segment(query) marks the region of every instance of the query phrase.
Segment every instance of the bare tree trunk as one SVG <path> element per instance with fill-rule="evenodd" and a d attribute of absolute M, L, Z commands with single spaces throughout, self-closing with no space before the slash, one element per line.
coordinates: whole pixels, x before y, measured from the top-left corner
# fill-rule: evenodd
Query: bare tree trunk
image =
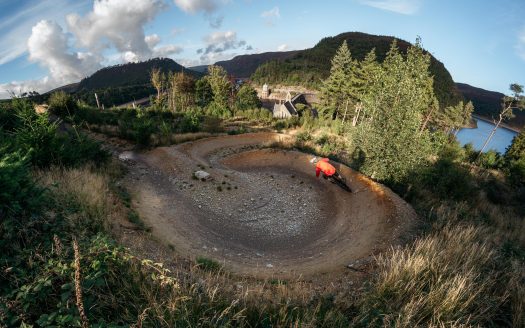
<path fill-rule="evenodd" d="M 503 117 L 501 113 L 499 116 L 499 119 L 497 123 L 495 122 L 494 121 L 495 125 L 487 139 L 485 141 L 478 155 L 477 159 L 479 159 L 481 155 L 490 141 L 494 135 L 499 126 L 503 119 Z"/>
<path fill-rule="evenodd" d="M 100 105 L 99 100 L 97 93 L 94 93 L 97 105 L 97 108 L 100 109 Z"/>
<path fill-rule="evenodd" d="M 427 125 L 435 109 L 435 106 L 431 106 L 431 107 L 430 111 L 426 117 L 424 122 L 420 130 L 420 135 L 423 132 Z"/>
<path fill-rule="evenodd" d="M 355 114 L 352 124 L 352 125 L 354 128 L 357 124 L 357 122 L 359 118 L 360 113 L 362 108 L 362 104 L 360 103 L 359 102 L 356 106 L 356 116 Z"/>
<path fill-rule="evenodd" d="M 344 126 L 345 120 L 347 115 L 348 107 L 348 101 L 347 99 L 346 104 L 345 110 L 342 121 L 342 125 Z"/>

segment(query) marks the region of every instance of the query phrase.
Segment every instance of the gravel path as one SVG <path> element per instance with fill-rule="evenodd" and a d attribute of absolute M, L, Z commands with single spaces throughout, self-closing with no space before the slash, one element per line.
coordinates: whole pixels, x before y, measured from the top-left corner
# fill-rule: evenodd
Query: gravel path
<path fill-rule="evenodd" d="M 400 236 L 411 227 L 416 217 L 414 211 L 393 192 L 344 166 L 336 164 L 338 169 L 357 193 L 347 193 L 324 179 L 316 179 L 314 167 L 307 161 L 311 156 L 298 152 L 264 148 L 265 143 L 287 138 L 273 132 L 209 138 L 172 147 L 158 148 L 146 153 L 124 153 L 129 170 L 125 183 L 133 196 L 135 208 L 155 236 L 185 256 L 203 256 L 216 259 L 234 272 L 262 277 L 283 277 L 324 273 L 346 268 L 349 264 L 364 260 L 397 242 Z M 211 174 L 211 179 L 204 181 L 193 179 L 193 172 L 203 170 Z"/>

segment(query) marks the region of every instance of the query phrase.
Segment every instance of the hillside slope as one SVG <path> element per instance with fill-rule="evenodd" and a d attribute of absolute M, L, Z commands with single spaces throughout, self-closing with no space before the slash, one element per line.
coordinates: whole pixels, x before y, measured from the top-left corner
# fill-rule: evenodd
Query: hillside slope
<path fill-rule="evenodd" d="M 81 81 L 75 91 L 75 95 L 80 99 L 91 105 L 97 105 L 93 94 L 96 92 L 99 98 L 100 102 L 106 106 L 112 106 L 121 104 L 146 97 L 156 92 L 150 82 L 150 74 L 153 69 L 158 68 L 164 73 L 173 72 L 184 72 L 196 78 L 200 78 L 203 74 L 186 68 L 171 59 L 165 58 L 156 58 L 144 62 L 130 63 L 103 68 Z"/>
<path fill-rule="evenodd" d="M 321 40 L 317 45 L 312 48 L 301 51 L 289 58 L 272 60 L 260 66 L 252 76 L 252 80 L 257 83 L 284 84 L 299 84 L 309 87 L 318 88 L 322 82 L 329 74 L 332 59 L 339 46 L 346 40 L 354 59 L 362 60 L 371 49 L 375 48 L 378 60 L 383 61 L 395 37 L 373 35 L 357 32 L 350 32 L 340 34 L 334 37 L 328 37 Z M 434 89 L 442 106 L 456 103 L 460 98 L 451 75 L 442 63 L 432 56 L 430 69 L 435 78 Z M 411 43 L 397 38 L 400 50 L 405 53 Z"/>
<path fill-rule="evenodd" d="M 301 51 L 287 51 L 285 52 L 267 52 L 258 54 L 240 55 L 235 57 L 230 60 L 216 62 L 215 65 L 221 66 L 230 74 L 236 77 L 245 78 L 250 77 L 257 69 L 261 65 L 272 60 L 283 60 L 291 58 Z"/>
<path fill-rule="evenodd" d="M 168 58 L 156 58 L 144 62 L 130 63 L 107 67 L 99 70 L 89 77 L 82 80 L 78 86 L 78 90 L 86 89 L 89 90 L 112 87 L 136 85 L 150 84 L 150 73 L 155 67 L 166 73 L 169 72 L 182 72 L 183 70 L 194 77 L 199 77 L 203 74 L 188 69 Z"/>
<path fill-rule="evenodd" d="M 505 95 L 499 92 L 491 91 L 476 87 L 463 83 L 456 83 L 457 88 L 466 101 L 472 101 L 475 108 L 474 113 L 486 118 L 490 119 L 497 116 L 501 108 L 502 99 Z M 505 123 L 511 126 L 520 129 L 525 125 L 525 112 L 516 111 L 515 113 L 516 117 Z"/>

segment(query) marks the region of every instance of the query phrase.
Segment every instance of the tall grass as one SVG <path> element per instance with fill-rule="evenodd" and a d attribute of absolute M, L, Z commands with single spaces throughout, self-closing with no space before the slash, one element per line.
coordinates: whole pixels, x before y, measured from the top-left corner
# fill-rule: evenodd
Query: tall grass
<path fill-rule="evenodd" d="M 458 327 L 504 325 L 518 327 L 524 324 L 522 314 L 525 310 L 523 302 L 523 287 L 516 289 L 517 281 L 524 279 L 518 268 L 508 267 L 511 262 L 502 257 L 492 243 L 495 234 L 489 230 L 469 225 L 447 225 L 446 227 L 418 240 L 414 244 L 402 249 L 396 249 L 377 257 L 379 273 L 369 293 L 363 298 L 360 314 L 355 321 L 359 326 L 373 326 L 418 327 L 422 326 L 443 327 L 447 326 Z M 514 315 L 508 315 L 509 307 Z"/>

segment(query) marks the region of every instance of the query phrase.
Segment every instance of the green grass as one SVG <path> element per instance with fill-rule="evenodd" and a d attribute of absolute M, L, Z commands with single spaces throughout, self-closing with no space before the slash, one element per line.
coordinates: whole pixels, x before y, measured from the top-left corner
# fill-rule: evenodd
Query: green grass
<path fill-rule="evenodd" d="M 219 271 L 223 269 L 222 265 L 218 262 L 212 259 L 207 258 L 203 257 L 197 257 L 196 262 L 196 263 L 200 269 L 214 272 Z"/>

